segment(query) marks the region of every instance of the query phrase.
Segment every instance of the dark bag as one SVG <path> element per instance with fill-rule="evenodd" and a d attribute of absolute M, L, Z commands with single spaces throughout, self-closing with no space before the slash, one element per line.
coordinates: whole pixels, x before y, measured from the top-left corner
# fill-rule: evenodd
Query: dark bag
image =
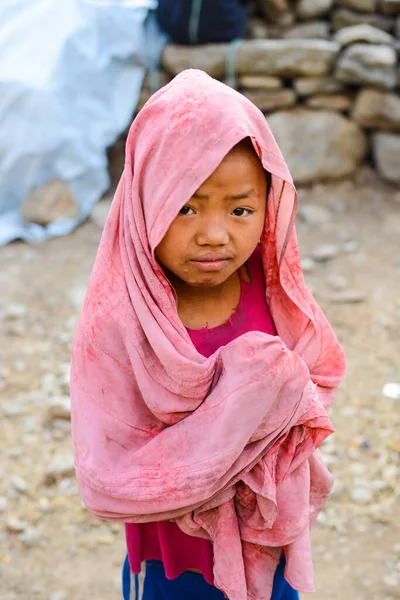
<path fill-rule="evenodd" d="M 171 37 L 174 42 L 182 44 L 199 44 L 225 42 L 229 42 L 244 35 L 246 27 L 247 13 L 246 0 L 159 0 L 156 13 L 160 27 Z"/>

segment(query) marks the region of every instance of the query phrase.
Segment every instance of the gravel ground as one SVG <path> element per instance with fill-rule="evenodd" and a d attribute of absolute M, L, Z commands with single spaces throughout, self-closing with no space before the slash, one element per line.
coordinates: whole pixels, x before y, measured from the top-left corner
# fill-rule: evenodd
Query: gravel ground
<path fill-rule="evenodd" d="M 396 397 L 397 386 L 384 386 L 389 383 L 400 385 L 400 192 L 376 179 L 366 168 L 353 180 L 301 189 L 298 233 L 307 281 L 327 314 L 345 348 L 348 362 L 348 374 L 331 414 L 337 432 L 324 444 L 323 453 L 336 479 L 333 495 L 314 528 L 313 535 L 317 591 L 313 600 L 400 600 L 400 396 Z M 99 521 L 82 506 L 73 474 L 68 399 L 69 356 L 73 332 L 100 237 L 102 219 L 108 205 L 105 200 L 96 207 L 94 217 L 71 236 L 32 246 L 17 242 L 0 249 L 1 264 L 0 345 L 0 413 L 1 417 L 0 514 L 0 600 L 116 600 L 120 598 L 120 568 L 124 555 L 123 526 Z"/>

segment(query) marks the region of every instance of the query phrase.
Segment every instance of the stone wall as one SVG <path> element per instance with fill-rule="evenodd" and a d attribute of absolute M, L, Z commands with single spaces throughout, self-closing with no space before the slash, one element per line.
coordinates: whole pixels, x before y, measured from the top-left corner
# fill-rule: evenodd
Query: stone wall
<path fill-rule="evenodd" d="M 252 5 L 247 37 L 238 44 L 235 58 L 236 87 L 262 110 L 269 122 L 297 183 L 305 184 L 320 180 L 334 179 L 352 175 L 364 161 L 372 163 L 382 176 L 390 182 L 400 183 L 400 0 L 259 0 Z M 228 43 L 191 47 L 170 45 L 165 48 L 161 61 L 161 83 L 165 82 L 185 68 L 200 68 L 219 79 L 226 81 L 227 59 L 232 49 Z M 148 81 L 143 88 L 142 102 L 149 96 Z"/>

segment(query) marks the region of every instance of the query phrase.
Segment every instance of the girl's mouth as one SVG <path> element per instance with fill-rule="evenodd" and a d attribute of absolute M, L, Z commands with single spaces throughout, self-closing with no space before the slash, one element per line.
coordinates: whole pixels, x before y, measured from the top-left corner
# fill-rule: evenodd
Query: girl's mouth
<path fill-rule="evenodd" d="M 219 271 L 223 269 L 227 266 L 231 259 L 231 257 L 221 253 L 209 253 L 201 256 L 195 259 L 188 261 L 194 266 L 201 271 L 208 272 L 212 272 Z"/>

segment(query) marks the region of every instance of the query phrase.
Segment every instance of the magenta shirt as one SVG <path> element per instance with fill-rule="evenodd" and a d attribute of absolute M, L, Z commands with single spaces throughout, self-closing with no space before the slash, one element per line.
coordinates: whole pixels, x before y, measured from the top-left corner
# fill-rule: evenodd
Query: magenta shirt
<path fill-rule="evenodd" d="M 194 569 L 200 571 L 208 583 L 213 584 L 213 547 L 210 541 L 200 538 L 190 536 L 182 532 L 174 522 L 164 521 L 141 524 L 126 523 L 125 526 L 128 554 L 131 571 L 135 573 L 140 573 L 142 561 L 151 559 L 163 562 L 166 575 L 168 579 L 174 579 L 187 570 Z M 226 345 L 234 339 L 249 331 L 261 331 L 272 335 L 276 333 L 265 295 L 265 281 L 261 259 L 260 250 L 258 246 L 246 264 L 252 282 L 247 282 L 241 278 L 241 296 L 239 306 L 227 322 L 217 327 L 195 330 L 187 329 L 191 339 L 198 352 L 207 357 L 214 353 L 220 346 Z"/>

